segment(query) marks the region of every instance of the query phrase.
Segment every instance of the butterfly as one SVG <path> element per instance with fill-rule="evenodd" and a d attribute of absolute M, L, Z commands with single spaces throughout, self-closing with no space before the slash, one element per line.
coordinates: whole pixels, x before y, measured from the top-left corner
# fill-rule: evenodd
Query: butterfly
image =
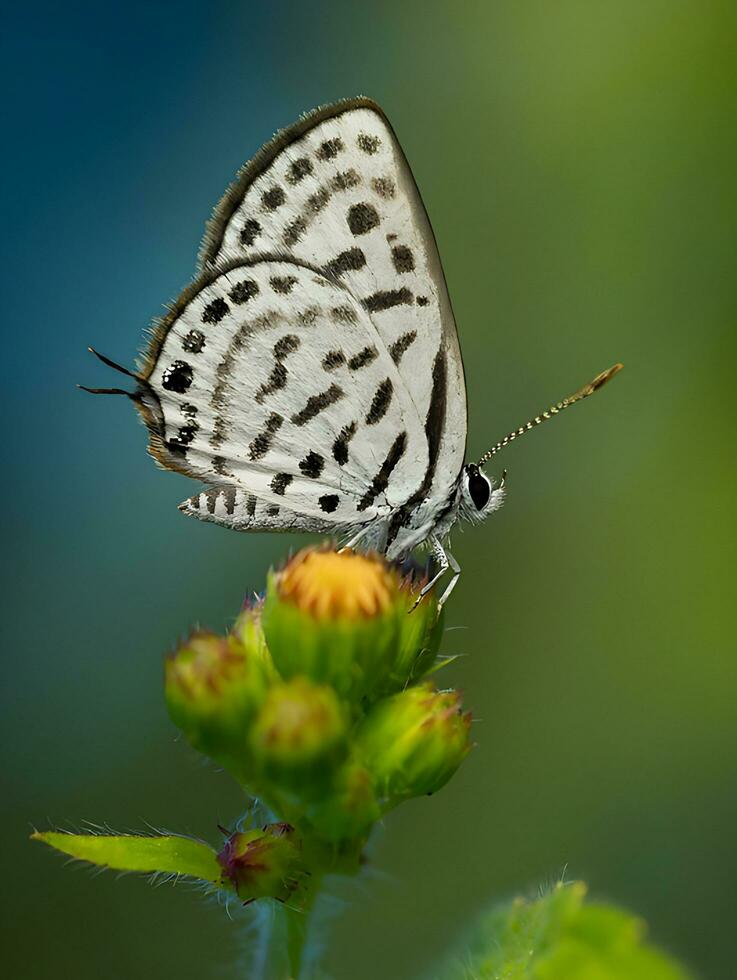
<path fill-rule="evenodd" d="M 431 548 L 438 571 L 423 589 L 424 595 L 450 568 L 453 575 L 439 601 L 446 601 L 461 571 L 445 543 L 458 519 L 481 522 L 502 505 L 506 486 L 485 474 L 483 465 L 509 442 L 597 390 L 621 368 L 619 364 L 505 437 L 475 462 L 466 462 L 467 408 L 463 364 L 451 305 L 433 232 L 407 160 L 381 107 L 367 98 L 354 98 L 317 109 L 279 133 L 245 165 L 216 208 L 204 237 L 198 274 L 154 328 L 139 370 L 132 372 L 97 354 L 105 363 L 135 379 L 137 390 L 85 389 L 94 393 L 126 394 L 133 399 L 150 433 L 149 450 L 160 465 L 203 481 L 208 487 L 178 505 L 185 514 L 243 531 L 308 531 L 339 536 L 349 547 L 376 550 L 395 560 L 421 545 Z"/>

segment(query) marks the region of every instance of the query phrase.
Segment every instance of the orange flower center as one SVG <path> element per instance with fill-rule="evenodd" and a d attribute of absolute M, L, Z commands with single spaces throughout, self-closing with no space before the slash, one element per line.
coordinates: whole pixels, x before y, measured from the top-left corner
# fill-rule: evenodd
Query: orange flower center
<path fill-rule="evenodd" d="M 279 578 L 279 592 L 282 598 L 289 599 L 302 610 L 320 619 L 349 618 L 370 618 L 384 613 L 389 607 L 399 587 L 398 577 L 383 560 L 375 556 L 354 553 L 349 548 L 338 551 L 303 551 L 291 560 Z"/>

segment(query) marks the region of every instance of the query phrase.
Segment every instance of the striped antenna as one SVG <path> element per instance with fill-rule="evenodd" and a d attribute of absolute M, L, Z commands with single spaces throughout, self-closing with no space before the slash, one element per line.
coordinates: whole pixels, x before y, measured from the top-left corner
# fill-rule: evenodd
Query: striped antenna
<path fill-rule="evenodd" d="M 593 380 L 581 388 L 572 395 L 562 400 L 522 426 L 507 435 L 480 458 L 477 465 L 481 466 L 503 448 L 516 439 L 543 422 L 550 419 L 566 408 L 586 398 L 599 389 L 624 367 L 620 362 L 612 367 L 596 376 Z"/>

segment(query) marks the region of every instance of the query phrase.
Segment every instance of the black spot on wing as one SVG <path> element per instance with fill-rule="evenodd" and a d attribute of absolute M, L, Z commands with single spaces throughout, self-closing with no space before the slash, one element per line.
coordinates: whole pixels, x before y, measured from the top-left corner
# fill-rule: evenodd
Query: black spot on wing
<path fill-rule="evenodd" d="M 388 485 L 391 474 L 406 450 L 407 434 L 404 430 L 396 438 L 379 470 L 374 477 L 369 488 L 359 502 L 356 509 L 361 512 L 371 506 L 377 496 L 385 491 Z"/>
<path fill-rule="evenodd" d="M 252 245 L 262 230 L 260 223 L 254 219 L 249 219 L 245 221 L 240 233 L 240 240 L 241 244 L 248 247 Z"/>
<path fill-rule="evenodd" d="M 277 362 L 272 370 L 269 379 L 259 389 L 255 396 L 255 400 L 258 404 L 262 404 L 266 396 L 274 393 L 282 389 L 286 386 L 288 374 L 286 367 L 281 362 Z"/>
<path fill-rule="evenodd" d="M 281 338 L 274 344 L 273 353 L 277 359 L 281 359 L 296 351 L 300 345 L 300 338 L 293 334 L 288 334 Z"/>
<path fill-rule="evenodd" d="M 399 274 L 410 272 L 414 270 L 415 266 L 413 255 L 411 249 L 406 246 L 400 245 L 392 248 L 392 258 L 395 269 Z"/>
<path fill-rule="evenodd" d="M 374 191 L 381 197 L 385 199 L 393 199 L 396 193 L 396 187 L 394 181 L 388 177 L 376 177 L 371 180 L 371 185 Z"/>
<path fill-rule="evenodd" d="M 335 511 L 339 504 L 339 496 L 335 494 L 327 494 L 329 495 L 324 495 L 318 498 L 318 504 L 323 511 L 327 513 L 331 513 Z"/>
<path fill-rule="evenodd" d="M 317 321 L 320 311 L 318 307 L 310 307 L 297 313 L 297 319 L 301 326 L 308 327 L 313 326 Z"/>
<path fill-rule="evenodd" d="M 338 277 L 342 274 L 348 271 L 356 271 L 362 269 L 366 264 L 366 259 L 365 254 L 361 248 L 353 248 L 342 252 L 333 259 L 327 263 L 324 270 L 326 274 L 334 277 Z"/>
<path fill-rule="evenodd" d="M 324 458 L 314 451 L 310 451 L 305 458 L 299 462 L 299 469 L 307 478 L 316 478 L 320 476 L 323 470 L 325 462 Z"/>
<path fill-rule="evenodd" d="M 270 485 L 273 492 L 278 495 L 283 495 L 288 487 L 293 481 L 293 476 L 286 473 L 276 473 L 272 479 Z"/>
<path fill-rule="evenodd" d="M 348 461 L 348 446 L 350 441 L 357 431 L 357 426 L 356 422 L 352 422 L 343 428 L 333 444 L 332 451 L 334 459 L 342 466 Z"/>
<path fill-rule="evenodd" d="M 180 394 L 182 394 L 192 385 L 193 373 L 191 366 L 187 362 L 180 360 L 175 360 L 170 366 L 165 369 L 162 375 L 162 385 L 164 389 Z"/>
<path fill-rule="evenodd" d="M 324 357 L 322 361 L 323 370 L 332 371 L 344 364 L 346 360 L 345 355 L 342 351 L 336 350 L 330 350 Z"/>
<path fill-rule="evenodd" d="M 313 194 L 308 197 L 306 203 L 307 210 L 313 215 L 318 214 L 326 205 L 330 199 L 330 191 L 325 187 L 321 187 Z"/>
<path fill-rule="evenodd" d="M 290 247 L 296 244 L 301 238 L 307 228 L 307 222 L 303 217 L 299 216 L 286 226 L 283 236 L 283 240 L 286 245 Z"/>
<path fill-rule="evenodd" d="M 282 425 L 284 420 L 282 416 L 277 413 L 272 413 L 267 419 L 263 430 L 254 439 L 249 445 L 249 456 L 251 460 L 257 460 L 262 458 L 268 451 L 272 444 L 274 435 Z"/>
<path fill-rule="evenodd" d="M 286 195 L 284 189 L 277 184 L 263 194 L 261 199 L 263 207 L 269 211 L 274 211 L 286 202 Z"/>
<path fill-rule="evenodd" d="M 362 181 L 360 176 L 353 168 L 346 171 L 336 173 L 330 180 L 330 186 L 333 191 L 344 191 L 352 188 L 358 185 Z"/>
<path fill-rule="evenodd" d="M 317 395 L 310 396 L 305 405 L 300 412 L 296 413 L 291 417 L 291 421 L 298 426 L 302 426 L 344 396 L 344 392 L 338 385 L 334 384 L 325 391 Z"/>
<path fill-rule="evenodd" d="M 197 407 L 189 403 L 183 403 L 180 407 L 181 414 L 190 421 L 193 421 L 198 412 Z"/>
<path fill-rule="evenodd" d="M 286 295 L 290 293 L 293 287 L 298 281 L 296 277 L 292 276 L 280 277 L 275 276 L 270 279 L 270 284 L 274 292 L 284 295 Z"/>
<path fill-rule="evenodd" d="M 428 298 L 424 296 L 417 296 L 416 301 L 417 305 L 423 307 L 427 306 L 429 302 Z"/>
<path fill-rule="evenodd" d="M 363 202 L 351 206 L 348 210 L 346 218 L 349 228 L 353 235 L 357 236 L 362 235 L 367 233 L 380 224 L 380 218 L 378 212 L 373 205 Z"/>
<path fill-rule="evenodd" d="M 314 169 L 312 162 L 306 157 L 302 157 L 293 161 L 290 165 L 287 175 L 288 182 L 294 185 L 302 181 L 307 176 L 312 174 Z"/>
<path fill-rule="evenodd" d="M 279 505 L 273 504 L 269 504 L 266 508 L 266 512 L 267 516 L 275 517 L 278 516 L 280 510 Z"/>
<path fill-rule="evenodd" d="M 375 154 L 381 144 L 381 140 L 376 136 L 361 132 L 357 138 L 357 145 L 362 151 L 370 155 Z"/>
<path fill-rule="evenodd" d="M 412 330 L 402 335 L 390 346 L 389 351 L 391 357 L 395 364 L 398 364 L 406 351 L 416 339 L 417 335 L 416 331 Z"/>
<path fill-rule="evenodd" d="M 322 160 L 329 160 L 335 158 L 344 148 L 343 140 L 339 137 L 335 137 L 324 141 L 317 150 L 317 157 Z"/>
<path fill-rule="evenodd" d="M 248 279 L 234 285 L 229 294 L 230 299 L 235 303 L 240 305 L 247 302 L 259 293 L 259 285 L 253 280 Z"/>
<path fill-rule="evenodd" d="M 390 379 L 386 378 L 378 387 L 374 395 L 370 409 L 365 419 L 366 424 L 371 425 L 378 423 L 385 415 L 391 402 L 393 391 L 393 385 Z"/>
<path fill-rule="evenodd" d="M 349 359 L 347 363 L 350 370 L 357 370 L 368 365 L 374 361 L 379 354 L 375 346 L 368 346 Z"/>
<path fill-rule="evenodd" d="M 226 513 L 230 515 L 234 514 L 236 494 L 236 488 L 233 486 L 226 486 L 222 492 Z"/>
<path fill-rule="evenodd" d="M 411 304 L 413 296 L 409 289 L 404 287 L 397 290 L 387 290 L 379 291 L 362 300 L 362 304 L 368 312 L 380 312 L 401 305 Z"/>
<path fill-rule="evenodd" d="M 182 340 L 182 348 L 189 353 L 200 353 L 203 349 L 205 345 L 205 335 L 199 330 L 191 329 Z"/>
<path fill-rule="evenodd" d="M 199 427 L 196 423 L 190 423 L 179 428 L 177 440 L 184 445 L 189 445 L 193 440 Z"/>
<path fill-rule="evenodd" d="M 354 309 L 349 306 L 339 306 L 332 309 L 330 314 L 333 321 L 340 324 L 346 325 L 355 323 L 357 320 L 357 315 Z"/>
<path fill-rule="evenodd" d="M 219 296 L 204 307 L 201 318 L 204 323 L 216 323 L 222 320 L 228 314 L 230 309 L 226 301 Z"/>
<path fill-rule="evenodd" d="M 249 517 L 254 517 L 256 509 L 257 499 L 253 494 L 248 494 L 246 501 L 246 511 Z"/>

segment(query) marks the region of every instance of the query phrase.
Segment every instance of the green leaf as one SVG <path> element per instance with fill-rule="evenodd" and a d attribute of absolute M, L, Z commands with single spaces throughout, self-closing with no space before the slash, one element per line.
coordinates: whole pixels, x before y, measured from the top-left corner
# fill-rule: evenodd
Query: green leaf
<path fill-rule="evenodd" d="M 184 875 L 215 884 L 221 884 L 221 869 L 213 849 L 201 842 L 182 836 L 80 835 L 52 831 L 34 833 L 31 839 L 41 841 L 70 857 L 115 870 L 150 873 L 158 872 Z"/>
<path fill-rule="evenodd" d="M 645 927 L 643 922 L 629 913 L 611 906 L 585 903 L 586 886 L 579 882 L 566 885 L 562 883 L 535 901 L 516 900 L 493 910 L 483 918 L 458 955 L 448 962 L 441 974 L 433 974 L 433 980 L 582 980 L 689 980 L 690 974 L 667 955 L 644 941 Z"/>

